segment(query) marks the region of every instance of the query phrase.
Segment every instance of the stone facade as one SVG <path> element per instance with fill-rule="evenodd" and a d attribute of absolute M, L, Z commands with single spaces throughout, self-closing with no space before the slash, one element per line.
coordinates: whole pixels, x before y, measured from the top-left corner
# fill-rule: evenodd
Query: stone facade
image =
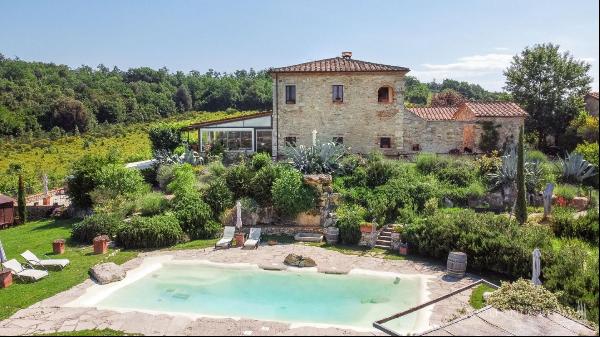
<path fill-rule="evenodd" d="M 594 92 L 596 93 L 591 93 L 585 96 L 585 110 L 591 115 L 597 117 L 599 116 L 599 105 L 598 92 Z"/>
<path fill-rule="evenodd" d="M 312 130 L 318 131 L 317 138 L 321 141 L 332 141 L 334 137 L 343 137 L 343 143 L 357 153 L 368 153 L 374 150 L 380 150 L 386 154 L 393 155 L 403 152 L 403 116 L 405 112 L 403 99 L 404 87 L 404 72 L 378 72 L 370 73 L 358 72 L 356 73 L 273 73 L 273 154 L 280 154 L 285 144 L 285 137 L 296 137 L 297 145 L 312 145 Z M 296 85 L 296 104 L 286 104 L 285 89 L 286 85 Z M 392 99 L 385 103 L 378 102 L 378 90 L 382 87 L 390 87 L 392 92 Z M 332 85 L 344 85 L 343 102 L 333 102 L 332 97 Z M 380 149 L 380 137 L 391 137 L 391 149 Z"/>
<path fill-rule="evenodd" d="M 453 150 L 457 149 L 462 152 L 466 147 L 476 152 L 480 152 L 478 147 L 483 131 L 482 122 L 487 121 L 491 121 L 499 126 L 497 130 L 499 134 L 499 146 L 506 142 L 513 142 L 517 140 L 520 126 L 524 124 L 524 118 L 520 117 L 513 117 L 507 118 L 503 117 L 469 118 L 450 120 L 429 121 L 422 118 L 409 111 L 405 114 L 403 124 L 405 129 L 404 134 L 404 146 L 405 152 L 414 153 L 419 151 L 437 153 L 448 153 Z"/>

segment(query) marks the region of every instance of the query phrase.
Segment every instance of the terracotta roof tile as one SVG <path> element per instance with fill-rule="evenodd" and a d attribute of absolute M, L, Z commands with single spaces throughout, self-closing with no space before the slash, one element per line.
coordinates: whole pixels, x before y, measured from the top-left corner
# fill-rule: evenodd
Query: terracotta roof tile
<path fill-rule="evenodd" d="M 374 63 L 352 59 L 352 58 L 335 57 L 333 58 L 319 60 L 283 67 L 277 68 L 273 68 L 269 71 L 272 73 L 287 73 L 292 72 L 296 73 L 313 72 L 386 72 L 390 71 L 401 72 L 408 72 L 409 68 Z"/>
<path fill-rule="evenodd" d="M 527 113 L 519 106 L 515 103 L 511 102 L 468 102 L 463 103 L 470 112 L 472 112 L 475 117 L 526 117 Z M 426 120 L 432 121 L 453 120 L 455 119 L 455 114 L 463 105 L 455 107 L 432 107 L 410 108 L 408 110 L 414 113 L 418 116 Z"/>
<path fill-rule="evenodd" d="M 450 120 L 454 119 L 454 115 L 458 109 L 458 107 L 420 107 L 416 108 L 409 108 L 407 109 L 423 119 L 433 121 Z"/>
<path fill-rule="evenodd" d="M 525 117 L 528 115 L 520 106 L 513 102 L 467 102 L 465 103 L 469 110 L 471 110 L 476 117 Z"/>
<path fill-rule="evenodd" d="M 589 96 L 595 98 L 597 101 L 599 98 L 599 92 L 589 92 L 587 96 Z"/>

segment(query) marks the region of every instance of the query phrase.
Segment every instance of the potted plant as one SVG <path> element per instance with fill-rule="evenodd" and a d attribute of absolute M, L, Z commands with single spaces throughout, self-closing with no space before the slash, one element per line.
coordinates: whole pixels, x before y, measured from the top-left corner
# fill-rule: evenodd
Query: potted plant
<path fill-rule="evenodd" d="M 106 235 L 102 235 L 94 238 L 93 241 L 94 254 L 98 255 L 102 254 L 106 254 L 108 251 L 108 243 L 111 239 Z"/>
<path fill-rule="evenodd" d="M 5 288 L 9 287 L 12 283 L 12 273 L 10 269 L 4 269 L 4 268 L 0 270 L 0 288 Z"/>
<path fill-rule="evenodd" d="M 57 255 L 59 255 L 64 254 L 65 250 L 65 240 L 63 239 L 58 239 L 53 241 L 53 253 Z"/>
<path fill-rule="evenodd" d="M 360 224 L 360 229 L 361 233 L 372 233 L 374 230 L 375 224 L 373 223 L 364 222 Z"/>
<path fill-rule="evenodd" d="M 406 243 L 404 239 L 402 234 L 404 230 L 404 226 L 398 226 L 394 227 L 394 233 L 397 233 L 399 237 L 400 241 L 399 246 L 399 254 L 404 256 L 408 255 L 408 243 Z"/>

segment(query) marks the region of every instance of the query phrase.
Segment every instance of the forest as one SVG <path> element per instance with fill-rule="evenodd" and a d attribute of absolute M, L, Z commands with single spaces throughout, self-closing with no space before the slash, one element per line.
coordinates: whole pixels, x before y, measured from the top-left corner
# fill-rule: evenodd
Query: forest
<path fill-rule="evenodd" d="M 148 122 L 190 111 L 223 111 L 230 109 L 241 111 L 255 110 L 270 110 L 272 106 L 271 79 L 267 70 L 239 70 L 232 73 L 223 73 L 211 70 L 205 73 L 194 71 L 186 73 L 180 71 L 172 72 L 165 68 L 157 70 L 145 67 L 122 70 L 116 67 L 110 69 L 102 64 L 96 67 L 83 66 L 73 69 L 67 66 L 50 63 L 24 61 L 17 58 L 11 59 L 0 54 L 0 137 L 12 136 L 45 137 L 49 132 L 55 137 L 65 133 L 74 134 L 90 131 L 102 124 Z M 479 85 L 447 79 L 440 82 L 423 83 L 410 75 L 407 79 L 406 101 L 409 105 L 431 105 L 434 94 L 444 92 L 459 93 L 464 99 L 480 101 L 507 99 L 507 94 L 487 91 Z"/>

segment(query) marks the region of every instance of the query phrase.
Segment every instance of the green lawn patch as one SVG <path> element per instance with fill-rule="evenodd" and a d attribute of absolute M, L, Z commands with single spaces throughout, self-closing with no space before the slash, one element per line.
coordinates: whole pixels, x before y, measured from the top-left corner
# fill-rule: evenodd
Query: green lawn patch
<path fill-rule="evenodd" d="M 35 283 L 14 283 L 10 288 L 0 289 L 0 320 L 6 319 L 19 310 L 61 292 L 69 289 L 87 279 L 89 268 L 99 263 L 110 262 L 121 264 L 137 256 L 137 251 L 128 251 L 110 250 L 108 255 L 93 255 L 93 248 L 89 246 L 80 246 L 69 240 L 72 224 L 77 221 L 71 220 L 42 220 L 0 231 L 0 238 L 8 258 L 24 262 L 20 255 L 23 251 L 30 250 L 41 258 L 45 255 L 51 258 L 64 258 L 69 259 L 71 263 L 64 270 L 55 272 L 51 271 L 49 276 Z M 60 256 L 52 256 L 52 242 L 56 239 L 67 239 L 66 250 L 65 254 Z"/>
<path fill-rule="evenodd" d="M 480 309 L 486 306 L 485 301 L 482 295 L 486 292 L 493 292 L 495 289 L 486 284 L 482 284 L 473 289 L 473 290 L 470 297 L 469 302 L 471 306 L 475 309 Z"/>
<path fill-rule="evenodd" d="M 218 239 L 209 239 L 207 240 L 195 240 L 184 243 L 178 244 L 174 246 L 165 249 L 168 250 L 182 250 L 199 249 L 212 248 L 218 241 Z"/>

